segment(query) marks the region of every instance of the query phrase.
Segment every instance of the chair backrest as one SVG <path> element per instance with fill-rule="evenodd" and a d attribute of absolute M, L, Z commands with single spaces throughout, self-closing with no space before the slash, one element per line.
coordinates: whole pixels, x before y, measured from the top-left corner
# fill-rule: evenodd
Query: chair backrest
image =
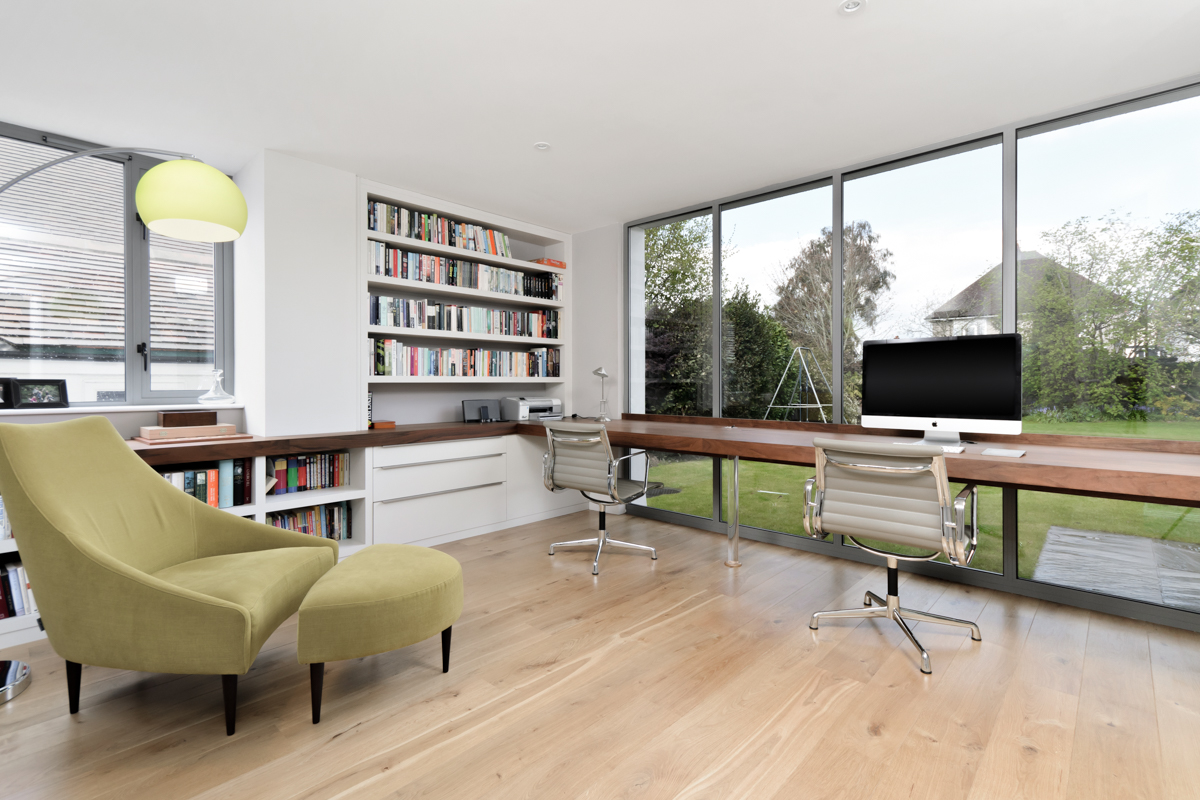
<path fill-rule="evenodd" d="M 891 544 L 925 549 L 937 554 L 944 550 L 945 510 L 952 507 L 943 451 L 937 446 L 868 443 L 818 438 L 813 440 L 816 450 L 816 483 L 820 496 L 820 528 L 822 532 L 883 541 Z"/>
<path fill-rule="evenodd" d="M 65 562 L 64 548 L 92 547 L 137 570 L 150 573 L 196 557 L 197 547 L 190 504 L 196 501 L 169 484 L 137 455 L 103 416 L 91 416 L 63 422 L 42 424 L 0 424 L 0 490 L 26 567 L 33 582 L 47 582 L 47 575 Z"/>
<path fill-rule="evenodd" d="M 613 457 L 605 426 L 599 423 L 583 423 L 560 421 L 545 421 L 544 425 L 546 430 L 549 450 L 545 476 L 548 489 L 573 489 L 606 497 L 613 497 L 614 487 L 611 481 Z"/>

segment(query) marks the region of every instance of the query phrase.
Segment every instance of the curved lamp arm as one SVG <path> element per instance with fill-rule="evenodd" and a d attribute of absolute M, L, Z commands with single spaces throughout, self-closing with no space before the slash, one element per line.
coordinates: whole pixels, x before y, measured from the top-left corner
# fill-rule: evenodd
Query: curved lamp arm
<path fill-rule="evenodd" d="M 179 152 L 148 148 L 116 147 L 112 148 L 99 148 L 75 152 L 47 162 L 28 171 L 12 179 L 0 186 L 0 195 L 16 184 L 42 171 L 57 165 L 77 158 L 121 153 L 128 154 L 136 153 L 171 156 L 194 161 L 201 161 L 195 155 Z"/>

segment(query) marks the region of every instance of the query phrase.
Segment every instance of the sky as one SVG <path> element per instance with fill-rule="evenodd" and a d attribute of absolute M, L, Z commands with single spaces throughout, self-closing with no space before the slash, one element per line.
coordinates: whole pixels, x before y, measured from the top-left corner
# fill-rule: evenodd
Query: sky
<path fill-rule="evenodd" d="M 1200 96 L 1023 138 L 1018 142 L 1018 241 L 1023 250 L 1045 249 L 1041 234 L 1080 217 L 1096 218 L 1111 211 L 1130 214 L 1134 222 L 1150 228 L 1170 213 L 1200 209 Z M 948 299 L 1002 260 L 1002 150 L 998 144 L 845 182 L 844 220 L 868 220 L 880 238 L 879 246 L 893 251 L 891 267 L 896 276 L 881 320 L 865 338 L 920 335 L 913 324 L 927 309 Z M 724 282 L 742 280 L 768 304 L 775 302 L 774 285 L 781 266 L 832 221 L 832 189 L 828 186 L 723 212 L 722 228 L 727 244 L 737 252 L 724 263 Z"/>

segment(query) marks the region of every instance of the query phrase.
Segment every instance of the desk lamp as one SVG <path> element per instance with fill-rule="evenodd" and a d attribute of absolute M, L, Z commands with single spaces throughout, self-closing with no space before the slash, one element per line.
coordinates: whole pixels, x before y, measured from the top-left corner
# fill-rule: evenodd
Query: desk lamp
<path fill-rule="evenodd" d="M 606 422 L 610 421 L 608 414 L 608 408 L 606 394 L 606 380 L 609 376 L 604 367 L 598 367 L 592 374 L 600 377 L 602 382 L 602 392 L 599 415 L 595 418 L 599 422 Z"/>

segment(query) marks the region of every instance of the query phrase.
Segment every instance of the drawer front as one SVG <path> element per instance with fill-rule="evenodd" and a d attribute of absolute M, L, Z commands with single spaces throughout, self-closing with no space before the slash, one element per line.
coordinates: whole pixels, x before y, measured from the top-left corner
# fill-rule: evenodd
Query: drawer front
<path fill-rule="evenodd" d="M 379 467 L 439 461 L 464 457 L 501 453 L 506 452 L 506 443 L 502 437 L 456 441 L 375 447 L 374 466 Z"/>
<path fill-rule="evenodd" d="M 377 501 L 394 499 L 506 481 L 506 456 L 503 452 L 479 455 L 461 456 L 452 459 L 407 465 L 374 468 L 373 498 Z"/>
<path fill-rule="evenodd" d="M 504 521 L 506 517 L 506 489 L 503 482 L 490 485 L 467 488 L 426 496 L 374 503 L 373 533 L 375 542 L 406 543 Z"/>

